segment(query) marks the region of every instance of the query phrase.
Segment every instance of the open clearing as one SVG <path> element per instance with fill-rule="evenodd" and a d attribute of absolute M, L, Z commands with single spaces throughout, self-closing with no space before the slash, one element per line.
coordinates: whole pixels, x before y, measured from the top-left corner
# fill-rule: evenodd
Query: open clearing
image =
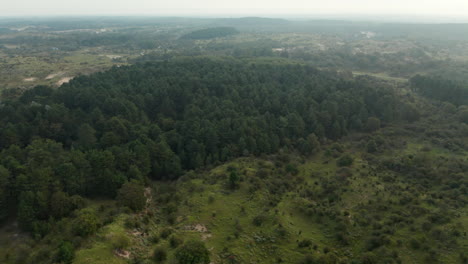
<path fill-rule="evenodd" d="M 45 77 L 45 80 L 50 80 L 59 76 L 63 76 L 61 75 L 65 74 L 65 72 L 56 72 L 58 73 L 53 73 L 48 75 L 48 76 Z"/>
<path fill-rule="evenodd" d="M 56 84 L 59 86 L 63 85 L 61 84 L 67 83 L 75 77 L 64 77 L 60 79 Z"/>

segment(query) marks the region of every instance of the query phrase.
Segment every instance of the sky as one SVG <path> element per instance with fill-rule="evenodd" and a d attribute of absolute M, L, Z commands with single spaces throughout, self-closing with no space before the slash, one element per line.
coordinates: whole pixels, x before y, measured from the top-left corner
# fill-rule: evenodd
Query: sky
<path fill-rule="evenodd" d="M 174 15 L 212 15 L 225 16 L 248 15 L 358 15 L 379 15 L 377 14 L 458 17 L 468 17 L 468 0 L 228 0 L 109 0 L 1 0 L 0 9 L 0 16 L 13 16 L 32 15 L 36 16 L 57 15 Z"/>

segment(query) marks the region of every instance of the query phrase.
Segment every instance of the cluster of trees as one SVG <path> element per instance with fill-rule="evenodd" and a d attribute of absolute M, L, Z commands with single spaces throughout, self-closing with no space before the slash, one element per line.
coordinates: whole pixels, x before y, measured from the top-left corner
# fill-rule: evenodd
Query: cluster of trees
<path fill-rule="evenodd" d="M 205 39 L 209 39 L 228 36 L 240 33 L 235 28 L 231 27 L 216 27 L 214 28 L 210 28 L 198 30 L 189 33 L 182 36 L 182 39 L 191 39 L 196 40 Z"/>
<path fill-rule="evenodd" d="M 442 101 L 446 101 L 458 106 L 461 105 L 468 105 L 468 85 L 455 81 L 444 79 L 444 78 L 428 76 L 416 75 L 410 81 L 413 89 L 414 89 L 423 95 L 430 98 Z"/>
<path fill-rule="evenodd" d="M 331 73 L 324 73 L 308 66 L 290 65 L 248 64 L 228 59 L 217 61 L 199 58 L 115 68 L 103 73 L 79 77 L 58 89 L 40 86 L 25 92 L 21 97 L 2 101 L 0 108 L 0 216 L 16 211 L 24 229 L 38 231 L 44 221 L 65 216 L 76 208 L 80 197 L 116 197 L 117 191 L 125 182 L 133 180 L 143 182 L 146 177 L 157 179 L 175 179 L 185 170 L 195 169 L 245 155 L 274 153 L 281 147 L 295 148 L 304 153 L 310 153 L 319 140 L 339 138 L 352 130 L 365 130 L 367 122 L 376 123 L 375 118 L 387 123 L 401 116 L 398 97 L 389 89 L 378 87 L 365 79 L 345 81 Z M 137 201 L 129 207 L 141 209 L 142 203 Z"/>

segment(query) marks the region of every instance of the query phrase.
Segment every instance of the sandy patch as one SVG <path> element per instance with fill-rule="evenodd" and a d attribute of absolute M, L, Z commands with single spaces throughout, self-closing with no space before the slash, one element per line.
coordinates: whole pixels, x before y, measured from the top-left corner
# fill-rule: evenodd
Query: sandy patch
<path fill-rule="evenodd" d="M 23 79 L 24 82 L 33 82 L 37 80 L 38 79 L 34 77 L 31 77 Z"/>
<path fill-rule="evenodd" d="M 208 230 L 206 227 L 206 226 L 200 224 L 196 224 L 198 225 L 195 225 L 194 230 L 200 232 L 207 232 Z"/>
<path fill-rule="evenodd" d="M 208 231 L 207 227 L 201 224 L 195 224 L 197 225 L 193 225 L 185 226 L 184 229 L 187 230 L 195 231 L 203 233 L 208 232 Z"/>
<path fill-rule="evenodd" d="M 53 73 L 48 75 L 48 76 L 45 77 L 45 80 L 50 80 L 56 77 L 63 75 L 65 72 L 56 72 L 58 73 Z"/>
<path fill-rule="evenodd" d="M 201 237 L 202 240 L 205 241 L 213 236 L 211 235 L 213 234 L 202 234 Z"/>
<path fill-rule="evenodd" d="M 3 46 L 8 49 L 15 49 L 20 47 L 20 45 L 14 45 L 8 44 L 4 44 Z"/>
<path fill-rule="evenodd" d="M 114 250 L 114 254 L 118 256 L 123 258 L 128 259 L 130 258 L 130 254 L 132 254 L 130 252 L 125 250 L 117 249 L 118 250 Z"/>
<path fill-rule="evenodd" d="M 122 56 L 118 55 L 103 55 L 110 59 L 115 59 L 122 58 Z"/>
<path fill-rule="evenodd" d="M 192 225 L 184 226 L 183 229 L 189 231 L 193 231 L 201 233 L 201 239 L 204 241 L 209 239 L 212 238 L 212 234 L 210 233 L 209 232 L 206 226 L 201 224 L 196 224 Z"/>
<path fill-rule="evenodd" d="M 64 77 L 60 79 L 56 84 L 59 86 L 61 86 L 63 84 L 68 83 L 71 79 L 72 81 L 73 77 Z"/>
<path fill-rule="evenodd" d="M 132 230 L 134 231 L 130 233 L 134 236 L 143 236 L 143 233 L 137 230 Z"/>

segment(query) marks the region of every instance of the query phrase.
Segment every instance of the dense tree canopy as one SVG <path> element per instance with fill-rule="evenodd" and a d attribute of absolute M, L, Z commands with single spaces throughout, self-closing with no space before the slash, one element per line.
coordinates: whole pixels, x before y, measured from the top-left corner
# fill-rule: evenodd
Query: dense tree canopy
<path fill-rule="evenodd" d="M 213 28 L 210 28 L 198 30 L 189 33 L 181 37 L 184 39 L 209 39 L 219 37 L 223 37 L 239 33 L 235 28 L 229 27 L 217 27 Z"/>
<path fill-rule="evenodd" d="M 423 95 L 433 99 L 450 102 L 456 105 L 468 105 L 468 85 L 456 81 L 448 80 L 443 78 L 437 77 L 425 76 L 417 75 L 411 79 L 411 84 L 414 89 L 418 91 Z"/>
<path fill-rule="evenodd" d="M 399 117 L 398 98 L 391 89 L 380 87 L 365 79 L 343 80 L 333 73 L 323 72 L 308 66 L 237 61 L 230 59 L 215 59 L 197 58 L 113 68 L 106 72 L 75 78 L 72 82 L 57 89 L 42 86 L 26 91 L 20 98 L 3 101 L 0 108 L 0 217 L 10 210 L 17 210 L 20 221 L 26 229 L 33 230 L 35 221 L 47 221 L 51 215 L 56 218 L 65 216 L 78 207 L 73 203 L 72 195 L 115 197 L 122 184 L 133 179 L 140 181 L 146 177 L 157 179 L 175 179 L 184 170 L 195 169 L 241 156 L 274 153 L 281 147 L 294 148 L 306 154 L 312 153 L 324 138 L 337 139 L 353 130 L 364 130 L 369 117 L 390 121 Z M 5 201 L 14 201 L 11 209 Z"/>

